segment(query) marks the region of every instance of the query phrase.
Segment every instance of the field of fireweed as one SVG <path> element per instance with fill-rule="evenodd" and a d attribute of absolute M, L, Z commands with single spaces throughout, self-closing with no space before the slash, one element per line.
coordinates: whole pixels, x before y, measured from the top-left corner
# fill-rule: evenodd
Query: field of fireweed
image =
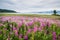
<path fill-rule="evenodd" d="M 0 40 L 60 40 L 60 20 L 56 20 L 45 18 L 31 17 L 17 16 L 0 16 Z"/>

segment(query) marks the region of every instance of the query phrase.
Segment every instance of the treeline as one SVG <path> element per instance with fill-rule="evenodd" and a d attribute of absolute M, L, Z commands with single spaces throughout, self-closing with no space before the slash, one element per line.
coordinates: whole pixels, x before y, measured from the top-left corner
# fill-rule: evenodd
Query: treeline
<path fill-rule="evenodd" d="M 4 9 L 0 9 L 0 13 L 4 13 L 6 12 L 9 13 L 7 12 L 12 13 L 16 13 L 16 11 Z"/>
<path fill-rule="evenodd" d="M 53 14 L 52 15 L 60 16 L 59 13 L 58 15 L 56 10 L 53 10 Z M 60 11 L 59 10 L 59 12 L 60 12 Z"/>

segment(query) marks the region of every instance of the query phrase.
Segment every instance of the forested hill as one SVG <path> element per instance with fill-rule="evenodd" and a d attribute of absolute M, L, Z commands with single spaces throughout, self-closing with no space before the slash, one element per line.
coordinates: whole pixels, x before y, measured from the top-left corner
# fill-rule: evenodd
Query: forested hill
<path fill-rule="evenodd" d="M 5 13 L 3 12 L 11 13 L 15 13 L 17 12 L 13 10 L 1 9 L 0 8 L 0 13 Z"/>

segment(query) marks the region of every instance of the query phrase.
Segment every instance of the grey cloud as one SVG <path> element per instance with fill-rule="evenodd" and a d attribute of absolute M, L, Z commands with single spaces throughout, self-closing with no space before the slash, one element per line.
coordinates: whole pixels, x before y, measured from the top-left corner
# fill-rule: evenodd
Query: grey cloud
<path fill-rule="evenodd" d="M 30 10 L 35 9 L 33 10 L 40 9 L 45 9 L 50 8 L 48 9 L 53 8 L 51 9 L 56 8 L 60 9 L 60 0 L 0 0 L 0 8 L 12 9 L 17 10 L 28 10 L 32 9 Z"/>

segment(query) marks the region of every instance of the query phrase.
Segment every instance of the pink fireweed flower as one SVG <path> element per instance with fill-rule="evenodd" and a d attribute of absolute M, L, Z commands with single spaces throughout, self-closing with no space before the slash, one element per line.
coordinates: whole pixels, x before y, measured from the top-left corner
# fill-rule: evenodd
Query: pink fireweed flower
<path fill-rule="evenodd" d="M 45 27 L 46 25 L 44 22 L 40 22 L 40 27 Z"/>
<path fill-rule="evenodd" d="M 39 27 L 38 30 L 41 31 L 42 31 L 42 27 Z"/>
<path fill-rule="evenodd" d="M 18 25 L 18 27 L 21 27 L 22 26 L 22 22 L 19 22 Z"/>
<path fill-rule="evenodd" d="M 33 20 L 35 22 L 39 21 L 37 20 L 39 19 L 35 17 Z"/>
<path fill-rule="evenodd" d="M 27 23 L 29 24 L 27 25 L 32 26 L 33 22 L 34 21 L 31 21 Z"/>
<path fill-rule="evenodd" d="M 22 38 L 24 36 L 21 34 L 20 33 L 19 38 Z"/>
<path fill-rule="evenodd" d="M 13 27 L 13 30 L 17 30 L 17 28 L 15 27 Z"/>
<path fill-rule="evenodd" d="M 28 26 L 28 23 L 27 22 L 23 23 L 27 26 Z"/>
<path fill-rule="evenodd" d="M 15 35 L 18 36 L 18 32 L 19 31 L 15 30 Z"/>
<path fill-rule="evenodd" d="M 24 37 L 24 40 L 28 40 L 28 36 L 26 34 Z"/>
<path fill-rule="evenodd" d="M 13 30 L 16 36 L 18 36 L 18 29 L 15 27 L 13 27 Z"/>
<path fill-rule="evenodd" d="M 31 32 L 31 28 L 30 30 L 29 28 L 26 34 L 29 34 Z"/>
<path fill-rule="evenodd" d="M 48 22 L 46 22 L 46 24 L 49 28 L 50 27 L 52 23 Z"/>
<path fill-rule="evenodd" d="M 35 25 L 33 30 L 35 33 L 38 29 Z"/>
<path fill-rule="evenodd" d="M 7 28 L 4 28 L 4 30 L 7 30 Z"/>
<path fill-rule="evenodd" d="M 53 36 L 53 40 L 56 40 L 56 32 L 53 32 L 52 35 Z"/>
<path fill-rule="evenodd" d="M 3 26 L 3 24 L 0 24 L 0 26 Z"/>

